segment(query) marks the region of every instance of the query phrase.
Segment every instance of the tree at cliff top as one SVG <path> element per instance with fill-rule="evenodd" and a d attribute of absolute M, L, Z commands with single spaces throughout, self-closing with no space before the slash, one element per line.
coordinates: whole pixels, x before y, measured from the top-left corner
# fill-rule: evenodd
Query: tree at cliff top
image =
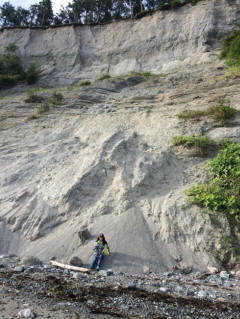
<path fill-rule="evenodd" d="M 188 3 L 194 4 L 200 0 L 119 0 L 72 0 L 66 7 L 62 7 L 59 13 L 55 15 L 53 13 L 52 4 L 51 0 L 43 0 L 33 5 L 27 10 L 19 6 L 16 10 L 9 2 L 5 2 L 0 8 L 0 24 L 4 27 L 35 26 L 46 27 L 50 25 L 73 24 L 99 24 L 119 19 L 132 18 L 137 18 L 141 17 L 147 13 L 157 10 L 164 10 L 175 9 Z"/>
<path fill-rule="evenodd" d="M 53 21 L 54 16 L 53 13 L 52 4 L 51 0 L 41 0 L 37 6 L 37 12 L 36 25 L 41 26 L 46 26 L 50 25 Z"/>

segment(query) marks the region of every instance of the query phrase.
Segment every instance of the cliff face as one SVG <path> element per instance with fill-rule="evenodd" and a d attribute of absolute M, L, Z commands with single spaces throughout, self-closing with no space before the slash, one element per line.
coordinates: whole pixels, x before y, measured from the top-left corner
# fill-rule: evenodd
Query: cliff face
<path fill-rule="evenodd" d="M 213 138 L 218 141 L 226 137 L 240 143 L 239 115 L 226 127 L 221 127 L 211 119 L 204 118 L 196 122 L 186 122 L 178 119 L 177 113 L 187 109 L 202 110 L 216 103 L 218 96 L 230 98 L 232 106 L 239 109 L 240 89 L 239 79 L 231 80 L 224 78 L 224 63 L 218 60 L 215 49 L 220 44 L 218 40 L 240 16 L 239 1 L 201 1 L 197 6 L 187 6 L 175 11 L 160 12 L 140 20 L 115 23 L 105 26 L 49 29 L 45 31 L 37 30 L 5 30 L 0 34 L 1 48 L 10 42 L 15 42 L 20 47 L 26 63 L 35 60 L 40 61 L 45 73 L 45 83 L 68 83 L 78 79 L 94 78 L 109 71 L 111 75 L 123 73 L 127 76 L 92 83 L 90 86 L 71 89 L 62 88 L 63 101 L 36 119 L 29 119 L 39 105 L 24 102 L 29 87 L 12 88 L 4 99 L 0 99 L 0 128 L 1 132 L 0 159 L 0 254 L 34 255 L 47 260 L 53 256 L 66 261 L 68 256 L 79 255 L 88 266 L 96 235 L 100 232 L 105 233 L 113 254 L 110 258 L 105 260 L 105 267 L 136 272 L 142 271 L 142 266 L 146 265 L 156 271 L 169 269 L 177 263 L 180 267 L 191 266 L 195 269 L 206 269 L 206 265 L 217 265 L 230 262 L 232 256 L 225 239 L 240 241 L 225 217 L 216 217 L 216 222 L 197 207 L 189 205 L 185 192 L 190 186 L 206 181 L 206 162 L 212 157 L 196 156 L 185 149 L 172 148 L 172 138 L 177 135 L 190 135 L 197 134 Z M 146 70 L 158 73 L 174 67 L 174 71 L 148 77 L 126 74 L 131 71 Z M 78 234 L 87 227 L 90 236 L 83 244 Z M 50 98 L 55 88 L 40 93 L 45 101 Z"/>
<path fill-rule="evenodd" d="M 189 64 L 201 63 L 210 59 L 209 48 L 217 45 L 220 37 L 227 32 L 240 17 L 240 1 L 228 0 L 200 1 L 196 6 L 188 5 L 176 10 L 158 12 L 150 16 L 145 17 L 139 20 L 132 20 L 117 22 L 102 26 L 87 26 L 52 28 L 47 30 L 27 29 L 4 30 L 0 35 L 1 51 L 10 42 L 16 43 L 20 49 L 25 63 L 27 64 L 33 61 L 38 61 L 42 68 L 44 76 L 43 80 L 53 83 L 66 84 L 82 79 L 90 79 L 95 78 L 104 73 L 108 73 L 113 76 L 129 73 L 135 71 L 150 71 L 154 73 L 159 73 Z"/>

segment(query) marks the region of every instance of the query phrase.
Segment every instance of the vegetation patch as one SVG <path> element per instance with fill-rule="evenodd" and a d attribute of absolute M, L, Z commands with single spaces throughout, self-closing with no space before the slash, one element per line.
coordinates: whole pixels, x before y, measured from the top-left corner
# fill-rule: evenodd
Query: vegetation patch
<path fill-rule="evenodd" d="M 14 43 L 9 43 L 5 48 L 4 53 L 0 57 L 0 89 L 12 87 L 16 85 L 19 81 L 25 81 L 30 84 L 34 83 L 38 80 L 40 72 L 35 62 L 31 64 L 25 72 L 21 59 L 19 49 Z"/>
<path fill-rule="evenodd" d="M 32 62 L 29 66 L 26 72 L 26 75 L 25 75 L 27 83 L 30 84 L 34 84 L 38 81 L 40 74 L 40 72 L 38 64 L 36 62 Z"/>
<path fill-rule="evenodd" d="M 212 178 L 208 183 L 198 185 L 189 189 L 186 193 L 188 196 L 190 203 L 199 205 L 199 206 L 213 210 L 217 212 L 221 212 L 235 218 L 240 223 L 240 143 L 235 144 L 231 142 L 227 147 L 220 151 L 216 157 L 209 162 L 209 172 Z"/>
<path fill-rule="evenodd" d="M 146 71 L 147 72 L 137 72 L 136 75 L 141 76 L 147 77 L 148 78 L 154 75 L 150 72 Z"/>
<path fill-rule="evenodd" d="M 240 76 L 240 24 L 237 24 L 227 36 L 222 39 L 222 49 L 219 58 L 221 59 L 225 59 L 226 64 L 228 67 L 227 73 L 227 77 L 235 77 L 233 78 Z"/>
<path fill-rule="evenodd" d="M 32 114 L 27 117 L 27 121 L 31 120 L 35 120 L 39 118 L 40 116 L 37 114 Z"/>
<path fill-rule="evenodd" d="M 74 87 L 76 88 L 84 86 L 88 86 L 92 84 L 91 83 L 90 81 L 82 81 L 80 82 L 75 84 Z"/>
<path fill-rule="evenodd" d="M 28 92 L 28 96 L 27 97 L 24 101 L 26 103 L 40 103 L 45 99 L 42 96 L 38 95 L 33 92 Z"/>
<path fill-rule="evenodd" d="M 96 79 L 98 80 L 95 81 L 99 82 L 97 81 L 102 81 L 106 79 L 110 79 L 112 77 L 108 74 L 104 74 L 100 77 Z"/>
<path fill-rule="evenodd" d="M 49 102 L 56 106 L 60 104 L 61 104 L 62 100 L 63 100 L 63 96 L 62 93 L 55 91 L 54 92 L 51 97 L 50 96 Z"/>
<path fill-rule="evenodd" d="M 230 106 L 230 101 L 226 99 L 223 97 L 219 97 L 217 100 L 217 104 L 214 106 L 210 107 L 207 109 L 202 111 L 196 110 L 188 110 L 181 112 L 183 113 L 178 114 L 179 119 L 189 119 L 198 120 L 202 118 L 202 117 L 211 116 L 215 121 L 220 123 L 222 124 L 226 124 L 229 120 L 233 118 L 237 111 L 236 109 Z"/>
<path fill-rule="evenodd" d="M 37 108 L 37 112 L 40 114 L 47 112 L 50 108 L 49 103 L 44 103 L 42 104 Z"/>
<path fill-rule="evenodd" d="M 209 147 L 217 146 L 215 141 L 203 136 L 197 135 L 193 135 L 195 136 L 176 136 L 174 137 L 172 142 L 174 146 L 178 146 L 182 145 L 188 148 L 192 148 L 196 149 L 199 153 L 205 153 Z"/>

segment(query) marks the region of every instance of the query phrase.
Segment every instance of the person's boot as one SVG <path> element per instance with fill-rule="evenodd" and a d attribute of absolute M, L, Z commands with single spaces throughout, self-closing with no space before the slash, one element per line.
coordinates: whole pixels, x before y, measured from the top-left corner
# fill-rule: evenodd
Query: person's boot
<path fill-rule="evenodd" d="M 99 271 L 100 267 L 98 266 L 97 265 L 96 270 Z"/>

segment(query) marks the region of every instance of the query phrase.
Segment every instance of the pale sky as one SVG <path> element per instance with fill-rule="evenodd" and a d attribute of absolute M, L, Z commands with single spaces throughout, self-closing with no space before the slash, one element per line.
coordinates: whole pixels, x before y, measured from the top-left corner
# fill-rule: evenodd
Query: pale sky
<path fill-rule="evenodd" d="M 8 2 L 10 2 L 15 8 L 19 6 L 20 6 L 27 9 L 31 6 L 29 5 L 35 4 L 40 2 L 40 0 L 0 0 L 0 7 L 3 3 Z M 58 13 L 61 6 L 65 6 L 64 7 L 72 0 L 52 0 L 53 7 L 54 13 Z"/>

